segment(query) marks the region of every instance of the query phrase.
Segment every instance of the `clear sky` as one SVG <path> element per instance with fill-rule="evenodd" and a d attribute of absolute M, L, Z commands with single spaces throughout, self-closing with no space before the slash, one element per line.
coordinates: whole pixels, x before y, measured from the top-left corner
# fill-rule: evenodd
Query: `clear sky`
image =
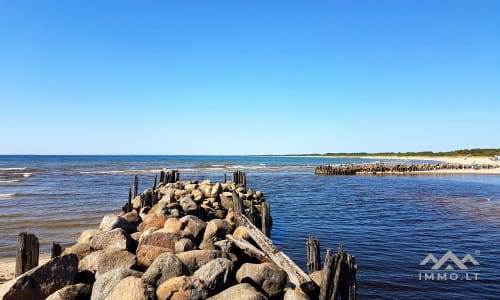
<path fill-rule="evenodd" d="M 340 1 L 35 1 L 11 0 L 0 3 L 0 154 L 264 154 L 446 150 L 482 147 L 500 147 L 500 1 L 488 0 Z"/>

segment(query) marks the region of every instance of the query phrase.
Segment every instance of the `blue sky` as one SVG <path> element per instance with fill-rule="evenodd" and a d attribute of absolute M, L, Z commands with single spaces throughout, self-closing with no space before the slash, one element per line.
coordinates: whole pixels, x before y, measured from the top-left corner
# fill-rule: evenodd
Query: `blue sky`
<path fill-rule="evenodd" d="M 500 109 L 500 1 L 131 1 L 22 1 L 2 1 L 0 8 L 0 154 L 268 154 L 379 151 L 444 151 L 462 148 L 499 147 L 498 124 Z"/>

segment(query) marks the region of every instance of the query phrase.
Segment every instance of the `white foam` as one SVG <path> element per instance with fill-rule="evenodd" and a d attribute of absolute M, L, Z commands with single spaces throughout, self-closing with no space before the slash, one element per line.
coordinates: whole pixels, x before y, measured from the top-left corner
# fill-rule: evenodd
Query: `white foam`
<path fill-rule="evenodd" d="M 0 180 L 0 183 L 12 183 L 21 181 L 17 179 L 15 180 Z"/>
<path fill-rule="evenodd" d="M 13 197 L 17 194 L 13 193 L 9 193 L 11 194 L 0 194 L 0 198 L 8 198 Z"/>
<path fill-rule="evenodd" d="M 25 167 L 7 167 L 3 168 L 0 168 L 0 171 L 9 171 L 20 170 L 24 170 L 27 168 Z"/>

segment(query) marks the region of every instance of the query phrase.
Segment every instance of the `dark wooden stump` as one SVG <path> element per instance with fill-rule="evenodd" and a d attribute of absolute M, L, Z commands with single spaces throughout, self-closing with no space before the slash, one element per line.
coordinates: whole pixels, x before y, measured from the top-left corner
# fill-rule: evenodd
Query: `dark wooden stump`
<path fill-rule="evenodd" d="M 135 198 L 138 194 L 138 187 L 139 179 L 137 175 L 135 176 L 134 177 L 133 194 L 133 198 Z"/>
<path fill-rule="evenodd" d="M 53 242 L 51 249 L 51 258 L 54 258 L 60 256 L 62 252 L 62 246 L 61 248 L 60 244 Z"/>
<path fill-rule="evenodd" d="M 19 234 L 18 241 L 16 259 L 15 273 L 15 277 L 16 277 L 37 266 L 39 258 L 39 245 L 38 238 L 34 234 L 30 234 L 26 232 L 22 232 Z"/>

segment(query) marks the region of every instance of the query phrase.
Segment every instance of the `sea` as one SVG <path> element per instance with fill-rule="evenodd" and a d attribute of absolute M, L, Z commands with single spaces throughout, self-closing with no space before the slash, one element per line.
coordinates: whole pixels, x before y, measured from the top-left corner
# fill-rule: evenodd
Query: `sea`
<path fill-rule="evenodd" d="M 68 247 L 75 242 L 80 232 L 86 229 L 97 229 L 104 214 L 118 213 L 126 200 L 135 175 L 139 175 L 139 186 L 141 191 L 152 186 L 155 175 L 164 169 L 179 169 L 181 180 L 202 180 L 223 181 L 225 172 L 230 180 L 233 171 L 240 170 L 247 172 L 247 186 L 262 191 L 270 204 L 273 221 L 271 236 L 274 243 L 306 271 L 306 241 L 310 235 L 319 239 L 323 260 L 326 248 L 332 248 L 335 253 L 339 244 L 356 258 L 358 299 L 500 299 L 500 176 L 488 175 L 370 176 L 316 176 L 313 169 L 320 164 L 371 163 L 374 159 L 262 156 L 0 156 L 0 259 L 15 258 L 18 233 L 25 231 L 36 234 L 40 240 L 42 252 L 48 252 L 53 241 Z"/>

